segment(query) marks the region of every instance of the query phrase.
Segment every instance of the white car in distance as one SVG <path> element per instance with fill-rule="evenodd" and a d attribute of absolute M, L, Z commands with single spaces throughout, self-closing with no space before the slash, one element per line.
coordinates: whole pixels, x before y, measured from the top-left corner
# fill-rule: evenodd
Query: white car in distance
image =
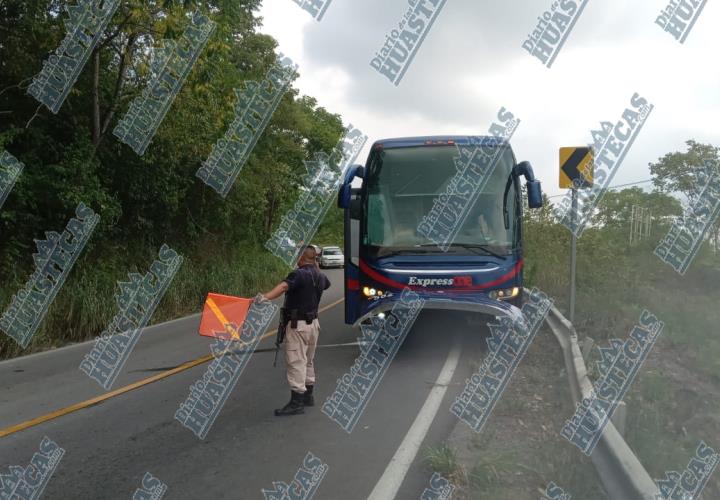
<path fill-rule="evenodd" d="M 339 247 L 335 246 L 329 246 L 327 247 L 323 247 L 320 256 L 320 260 L 319 264 L 321 268 L 336 267 L 342 268 L 344 265 L 344 256 L 342 252 Z"/>

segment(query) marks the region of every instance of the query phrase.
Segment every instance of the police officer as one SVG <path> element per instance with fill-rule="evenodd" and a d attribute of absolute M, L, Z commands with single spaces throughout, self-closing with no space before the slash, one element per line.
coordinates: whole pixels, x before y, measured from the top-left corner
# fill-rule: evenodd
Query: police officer
<path fill-rule="evenodd" d="M 272 300 L 286 293 L 284 309 L 285 317 L 280 320 L 286 325 L 285 350 L 285 358 L 287 370 L 287 379 L 291 389 L 291 399 L 283 408 L 274 410 L 276 416 L 292 415 L 304 413 L 304 406 L 314 406 L 313 392 L 315 383 L 314 358 L 320 327 L 318 319 L 318 307 L 323 291 L 329 288 L 331 284 L 327 277 L 319 271 L 316 260 L 317 252 L 313 246 L 308 245 L 304 248 L 298 261 L 298 267 L 273 289 L 259 297 L 260 300 Z"/>

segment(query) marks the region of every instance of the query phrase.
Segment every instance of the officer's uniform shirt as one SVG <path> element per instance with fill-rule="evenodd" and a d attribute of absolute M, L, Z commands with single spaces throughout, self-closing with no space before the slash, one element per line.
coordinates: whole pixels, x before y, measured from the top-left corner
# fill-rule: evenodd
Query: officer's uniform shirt
<path fill-rule="evenodd" d="M 329 279 L 312 264 L 307 264 L 291 272 L 284 281 L 288 284 L 287 301 L 285 308 L 289 311 L 297 308 L 299 313 L 298 318 L 303 319 L 302 314 L 317 311 L 323 291 L 327 289 L 331 286 Z"/>

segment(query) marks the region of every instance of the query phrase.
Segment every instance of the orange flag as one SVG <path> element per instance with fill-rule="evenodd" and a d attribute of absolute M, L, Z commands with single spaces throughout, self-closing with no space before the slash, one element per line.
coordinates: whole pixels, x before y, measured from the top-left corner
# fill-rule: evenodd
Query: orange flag
<path fill-rule="evenodd" d="M 200 335 L 228 340 L 232 339 L 239 340 L 242 326 L 253 299 L 249 299 L 212 293 L 209 293 L 206 299 L 201 319 L 199 330 Z"/>

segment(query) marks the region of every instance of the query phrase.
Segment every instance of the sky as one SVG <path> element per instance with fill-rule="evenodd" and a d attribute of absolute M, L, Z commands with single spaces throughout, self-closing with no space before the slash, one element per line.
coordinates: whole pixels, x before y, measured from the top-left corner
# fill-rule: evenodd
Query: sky
<path fill-rule="evenodd" d="M 357 161 L 364 164 L 371 143 L 384 138 L 430 135 L 485 135 L 502 106 L 522 121 L 510 142 L 518 161 L 530 161 L 548 196 L 566 193 L 558 185 L 558 147 L 583 146 L 593 141 L 589 133 L 605 121 L 616 123 L 636 92 L 655 106 L 612 182 L 616 185 L 650 179 L 648 164 L 671 152 L 685 150 L 688 139 L 720 146 L 720 75 L 719 2 L 708 1 L 683 45 L 654 22 L 671 0 L 589 0 L 551 68 L 546 67 L 521 47 L 538 23 L 538 16 L 550 9 L 553 0 L 447 0 L 398 87 L 374 70 L 369 63 L 408 9 L 408 0 L 332 0 L 320 23 L 292 0 L 265 0 L 259 14 L 264 18 L 261 30 L 277 39 L 280 51 L 298 64 L 300 77 L 294 84 L 303 94 L 313 96 L 328 111 L 342 115 L 343 122 L 359 128 L 370 139 Z"/>

